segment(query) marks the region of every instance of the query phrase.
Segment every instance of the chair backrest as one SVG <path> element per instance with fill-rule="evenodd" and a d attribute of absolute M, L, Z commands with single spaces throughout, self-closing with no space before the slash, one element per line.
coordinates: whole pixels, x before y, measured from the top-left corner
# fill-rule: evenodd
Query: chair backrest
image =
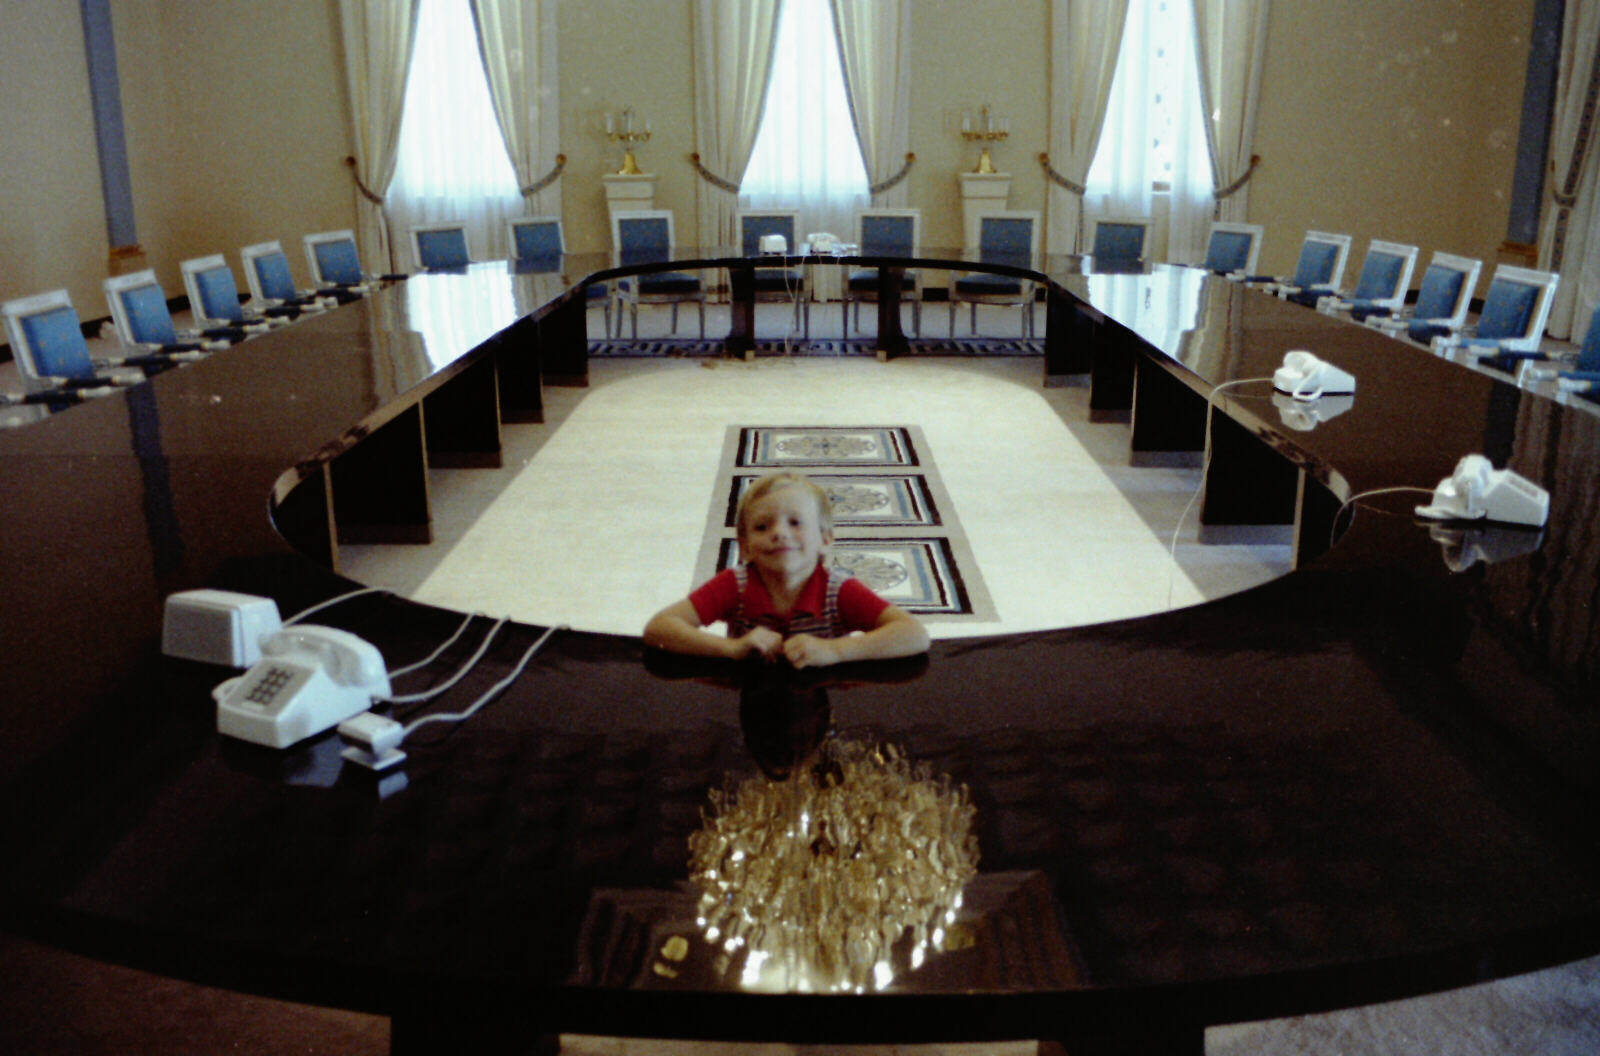
<path fill-rule="evenodd" d="M 1035 211 L 1011 211 L 1007 210 L 984 215 L 979 218 L 978 239 L 979 259 L 986 263 L 1005 264 L 1022 267 L 1032 267 L 1037 253 L 1039 237 L 1039 213 Z"/>
<path fill-rule="evenodd" d="M 34 392 L 50 388 L 47 378 L 62 377 L 86 380 L 95 377 L 95 370 L 77 314 L 65 288 L 10 301 L 0 305 L 0 312 L 25 391 Z"/>
<path fill-rule="evenodd" d="M 1302 288 L 1319 287 L 1337 288 L 1341 282 L 1351 240 L 1351 236 L 1313 231 L 1307 231 L 1291 283 Z"/>
<path fill-rule="evenodd" d="M 564 236 L 560 216 L 525 216 L 507 220 L 507 244 L 511 247 L 512 257 L 515 261 L 549 263 L 553 266 L 557 265 L 564 252 Z"/>
<path fill-rule="evenodd" d="M 1144 259 L 1147 239 L 1151 220 L 1147 217 L 1113 217 L 1095 219 L 1090 254 L 1097 261 L 1138 261 Z"/>
<path fill-rule="evenodd" d="M 1586 334 L 1577 356 L 1570 369 L 1587 372 L 1600 372 L 1600 309 L 1592 313 Z"/>
<path fill-rule="evenodd" d="M 1413 319 L 1445 321 L 1452 329 L 1458 329 L 1464 322 L 1481 269 L 1481 261 L 1435 251 L 1423 276 L 1413 314 Z"/>
<path fill-rule="evenodd" d="M 1537 347 L 1549 313 L 1558 274 L 1502 264 L 1497 267 L 1485 296 L 1476 332 L 1478 337 L 1517 342 L 1513 347 L 1530 350 Z"/>
<path fill-rule="evenodd" d="M 303 241 L 309 268 L 315 285 L 359 285 L 363 280 L 358 251 L 353 231 L 346 229 L 304 235 Z"/>
<path fill-rule="evenodd" d="M 673 213 L 669 210 L 626 210 L 612 213 L 611 221 L 614 254 L 619 265 L 652 263 L 669 259 L 674 245 L 673 226 Z"/>
<path fill-rule="evenodd" d="M 796 232 L 799 225 L 797 211 L 742 210 L 737 213 L 737 229 L 742 256 L 760 256 L 760 239 L 767 235 L 778 235 L 784 238 L 786 251 L 797 252 Z"/>
<path fill-rule="evenodd" d="M 1206 254 L 1202 266 L 1208 270 L 1221 273 L 1239 272 L 1255 274 L 1264 229 L 1262 225 L 1219 221 L 1211 225 Z"/>
<path fill-rule="evenodd" d="M 1402 304 L 1409 286 L 1419 247 L 1372 239 L 1369 244 L 1355 290 L 1351 299 L 1375 302 L 1397 308 Z"/>
<path fill-rule="evenodd" d="M 182 261 L 180 267 L 191 310 L 198 324 L 243 322 L 244 313 L 240 304 L 236 283 L 229 267 L 221 254 Z"/>
<path fill-rule="evenodd" d="M 915 256 L 920 250 L 920 209 L 889 209 L 862 210 L 856 216 L 856 241 L 863 256 Z"/>
<path fill-rule="evenodd" d="M 162 289 L 152 268 L 104 279 L 103 285 L 114 326 L 126 344 L 170 344 L 178 341 L 178 336 Z"/>
<path fill-rule="evenodd" d="M 466 268 L 471 261 L 465 226 L 459 221 L 444 222 L 414 225 L 410 231 L 415 265 L 419 270 L 449 270 Z"/>
<path fill-rule="evenodd" d="M 241 249 L 241 256 L 249 290 L 254 300 L 266 300 L 287 301 L 298 297 L 298 292 L 294 284 L 287 257 L 278 241 L 274 240 L 246 246 Z"/>

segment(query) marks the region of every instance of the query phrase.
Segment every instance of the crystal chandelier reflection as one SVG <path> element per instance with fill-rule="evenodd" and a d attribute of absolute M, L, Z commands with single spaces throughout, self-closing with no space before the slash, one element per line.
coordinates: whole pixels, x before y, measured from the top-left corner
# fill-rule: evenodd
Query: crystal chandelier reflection
<path fill-rule="evenodd" d="M 929 953 L 944 949 L 966 884 L 976 873 L 978 846 L 972 827 L 974 811 L 966 789 L 911 765 L 896 747 L 829 737 L 812 763 L 784 782 L 756 776 L 731 791 L 713 791 L 703 827 L 690 837 L 690 873 L 700 893 L 696 920 L 708 943 L 722 951 L 719 967 L 750 991 L 861 992 L 887 988 L 898 973 L 920 967 Z"/>

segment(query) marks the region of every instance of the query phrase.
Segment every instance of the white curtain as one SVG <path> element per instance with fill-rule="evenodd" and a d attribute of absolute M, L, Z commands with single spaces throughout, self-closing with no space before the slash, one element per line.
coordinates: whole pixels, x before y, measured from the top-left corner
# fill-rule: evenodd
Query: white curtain
<path fill-rule="evenodd" d="M 416 0 L 400 4 L 389 0 L 341 0 L 340 9 L 347 84 L 351 103 L 354 173 L 357 184 L 357 225 L 361 259 L 366 270 L 379 273 L 394 271 L 399 263 L 391 254 L 383 200 L 395 170 L 399 136 L 416 19 Z"/>
<path fill-rule="evenodd" d="M 1205 141 L 1191 17 L 1185 5 L 1167 4 L 1165 12 L 1158 9 L 1159 0 L 1130 0 L 1116 72 L 1106 106 L 1104 132 L 1085 181 L 1084 218 L 1103 216 L 1154 216 L 1154 184 L 1167 185 L 1167 259 L 1185 263 L 1199 260 L 1212 213 L 1212 172 Z"/>
<path fill-rule="evenodd" d="M 1600 93 L 1600 0 L 1566 0 L 1549 151 L 1551 166 L 1539 242 L 1539 267 L 1560 272 L 1560 277 L 1547 328 L 1551 336 L 1581 341 L 1600 295 L 1600 211 L 1596 203 L 1600 152 L 1593 143 L 1598 129 L 1584 124 L 1586 106 L 1593 108 Z"/>
<path fill-rule="evenodd" d="M 1215 220 L 1244 222 L 1248 217 L 1248 187 L 1261 77 L 1264 64 L 1269 0 L 1193 0 L 1196 40 L 1202 96 L 1202 114 L 1207 115 L 1206 132 L 1217 194 Z"/>
<path fill-rule="evenodd" d="M 797 240 L 809 231 L 828 231 L 848 241 L 854 228 L 854 215 L 868 203 L 868 178 L 851 117 L 827 0 L 785 0 L 781 6 L 760 129 L 740 182 L 739 194 L 754 209 L 797 209 L 801 213 Z"/>
<path fill-rule="evenodd" d="M 1078 252 L 1082 247 L 1082 193 L 1088 170 L 1098 148 L 1126 18 L 1127 0 L 1053 0 L 1051 12 L 1052 50 L 1049 164 L 1056 171 L 1049 185 L 1046 251 L 1057 253 Z M 1076 189 L 1062 186 L 1057 177 L 1073 184 Z"/>
<path fill-rule="evenodd" d="M 405 247 L 398 255 L 410 271 L 409 231 L 412 224 L 460 220 L 465 226 L 473 259 L 490 259 L 506 256 L 504 221 L 523 213 L 523 201 L 491 101 L 468 0 L 420 0 L 414 51 L 394 178 L 389 195 L 389 213 L 395 239 Z"/>
<path fill-rule="evenodd" d="M 875 186 L 895 178 L 906 168 L 910 136 L 910 5 L 907 0 L 832 0 L 832 9 L 849 108 L 869 184 Z M 874 206 L 901 208 L 909 201 L 907 181 L 903 178 L 871 198 Z"/>
<path fill-rule="evenodd" d="M 556 0 L 472 0 L 472 10 L 482 59 L 497 122 L 529 215 L 561 215 L 560 179 L 554 179 L 534 192 L 529 189 L 555 171 L 559 149 L 559 109 L 555 14 Z"/>
<path fill-rule="evenodd" d="M 774 42 L 778 0 L 694 0 L 695 140 L 701 171 L 697 186 L 698 244 L 708 246 L 733 244 L 739 181 L 747 166 L 760 124 Z"/>

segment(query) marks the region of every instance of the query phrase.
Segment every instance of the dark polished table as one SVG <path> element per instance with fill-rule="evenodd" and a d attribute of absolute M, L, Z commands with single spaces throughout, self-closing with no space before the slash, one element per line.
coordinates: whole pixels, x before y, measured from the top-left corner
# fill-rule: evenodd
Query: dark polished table
<path fill-rule="evenodd" d="M 1525 388 L 1211 276 L 1163 266 L 1110 275 L 1067 257 L 1028 271 L 1049 303 L 1041 384 L 1089 384 L 1092 415 L 1128 421 L 1134 461 L 1198 463 L 1209 436 L 1203 533 L 1293 540 L 1297 570 L 1241 595 L 1135 620 L 1022 635 L 938 641 L 927 658 L 791 676 L 652 655 L 636 639 L 559 630 L 516 683 L 469 723 L 409 739 L 404 767 L 381 777 L 342 762 L 332 734 L 280 753 L 218 736 L 211 690 L 230 671 L 160 654 L 163 599 L 202 585 L 274 597 L 285 616 L 356 587 L 337 573 L 340 542 L 428 539 L 427 467 L 497 465 L 501 421 L 540 421 L 543 385 L 586 380 L 583 283 L 616 277 L 603 259 L 575 257 L 547 274 L 480 264 L 461 274 L 420 275 L 125 391 L 0 434 L 3 701 L 0 749 L 0 928 L 65 948 L 210 984 L 393 1016 L 395 1051 L 516 1049 L 559 1032 L 814 1042 L 1058 1038 L 1076 1052 L 1200 1051 L 1203 1027 L 1431 992 L 1600 953 L 1596 777 L 1600 770 L 1600 420 L 1591 404 Z M 818 837 L 768 889 L 725 891 L 720 904 L 777 933 L 802 922 L 762 918 L 774 906 L 860 904 L 929 868 L 977 867 L 960 891 L 917 902 L 925 930 L 791 935 L 791 972 L 778 986 L 707 935 L 689 849 L 711 826 L 709 792 L 739 788 L 795 797 L 834 795 L 869 838 Z M 1345 501 L 1372 489 L 1434 483 L 1475 450 L 1550 490 L 1545 531 L 1419 524 L 1413 494 Z M 461 615 L 370 592 L 317 616 L 378 644 L 391 668 L 420 659 L 455 630 Z M 1349 407 L 1280 407 L 1263 381 L 1291 347 L 1312 349 L 1358 376 Z M 452 711 L 506 673 L 544 628 L 513 626 L 464 682 L 428 707 Z M 682 254 L 673 269 L 749 267 L 714 251 Z M 963 802 L 925 833 L 905 804 Z M 840 261 L 950 269 L 960 254 L 930 252 L 914 260 Z M 857 869 L 855 886 L 812 890 L 823 866 Z M 867 974 L 821 963 L 839 950 L 868 957 Z"/>

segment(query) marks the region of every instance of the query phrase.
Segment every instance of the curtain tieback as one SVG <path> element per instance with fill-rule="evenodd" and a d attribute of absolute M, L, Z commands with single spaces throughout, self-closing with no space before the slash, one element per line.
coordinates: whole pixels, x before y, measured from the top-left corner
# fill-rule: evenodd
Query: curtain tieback
<path fill-rule="evenodd" d="M 1052 167 L 1047 152 L 1040 152 L 1037 158 L 1044 169 L 1047 177 L 1051 182 L 1081 197 L 1086 194 L 1086 187 L 1072 181 Z"/>
<path fill-rule="evenodd" d="M 916 157 L 914 153 L 908 152 L 905 156 L 905 161 L 901 169 L 891 177 L 877 184 L 870 185 L 868 189 L 869 194 L 876 195 L 886 192 L 901 182 L 907 177 Z"/>
<path fill-rule="evenodd" d="M 696 172 L 705 180 L 719 189 L 731 194 L 737 195 L 739 191 L 739 185 L 724 179 L 711 172 L 702 165 L 700 153 L 696 152 L 690 154 L 690 160 Z"/>
<path fill-rule="evenodd" d="M 357 159 L 353 156 L 346 156 L 343 163 L 350 168 L 353 179 L 359 191 L 367 200 L 376 205 L 383 206 L 385 199 L 380 195 L 376 194 L 363 183 L 357 170 Z"/>
<path fill-rule="evenodd" d="M 537 194 L 553 183 L 561 176 L 567 161 L 566 154 L 558 153 L 555 159 L 555 164 L 549 172 L 533 183 L 520 188 L 521 196 L 530 197 Z"/>
<path fill-rule="evenodd" d="M 1225 187 L 1214 191 L 1213 196 L 1218 202 L 1231 196 L 1241 189 L 1251 178 L 1261 159 L 1259 155 L 1252 155 L 1245 171 L 1240 177 Z"/>

